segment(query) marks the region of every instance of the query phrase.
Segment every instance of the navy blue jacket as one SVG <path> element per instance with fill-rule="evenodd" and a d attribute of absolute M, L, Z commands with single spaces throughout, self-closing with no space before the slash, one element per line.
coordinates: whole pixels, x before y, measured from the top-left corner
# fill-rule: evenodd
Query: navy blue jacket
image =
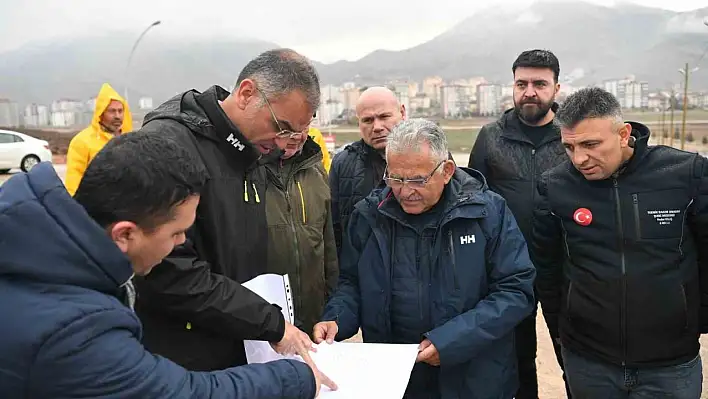
<path fill-rule="evenodd" d="M 531 313 L 534 301 L 533 288 L 535 270 L 528 256 L 526 243 L 503 198 L 488 190 L 483 175 L 472 169 L 458 168 L 445 191 L 443 217 L 434 240 L 433 254 L 437 254 L 437 264 L 433 265 L 429 281 L 424 281 L 418 286 L 427 288 L 428 305 L 434 328 L 423 335 L 437 347 L 441 362 L 439 379 L 440 397 L 445 399 L 512 398 L 518 388 L 513 330 L 518 323 Z M 391 332 L 391 264 L 406 258 L 407 254 L 392 254 L 390 250 L 391 233 L 394 223 L 405 223 L 384 212 L 382 205 L 387 201 L 396 201 L 389 188 L 375 191 L 356 205 L 350 221 L 340 260 L 340 277 L 338 289 L 326 306 L 323 320 L 335 320 L 339 326 L 338 340 L 350 338 L 361 326 L 365 342 L 391 343 L 396 341 Z"/>
<path fill-rule="evenodd" d="M 123 303 L 125 284 L 133 277 L 130 262 L 108 236 L 69 195 L 50 164 L 42 162 L 29 173 L 14 176 L 0 188 L 0 321 L 0 392 L 3 399 L 28 398 L 223 398 L 313 398 L 315 393 L 314 377 L 308 366 L 296 361 L 280 361 L 268 364 L 244 366 L 216 372 L 190 372 L 166 359 L 147 352 L 141 344 L 141 323 L 130 308 Z"/>

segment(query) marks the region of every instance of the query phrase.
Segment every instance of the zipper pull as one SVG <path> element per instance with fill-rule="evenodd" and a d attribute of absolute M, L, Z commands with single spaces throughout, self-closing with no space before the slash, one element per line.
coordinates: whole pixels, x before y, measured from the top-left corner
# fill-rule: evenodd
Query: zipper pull
<path fill-rule="evenodd" d="M 260 199 L 255 185 L 253 182 L 252 185 L 254 191 L 255 199 L 256 203 L 260 203 Z"/>
<path fill-rule="evenodd" d="M 532 148 L 531 154 L 534 155 L 535 155 L 536 149 L 534 148 Z"/>
<path fill-rule="evenodd" d="M 248 192 L 248 188 L 247 183 L 245 178 L 244 180 L 244 200 L 245 202 L 249 202 Z"/>

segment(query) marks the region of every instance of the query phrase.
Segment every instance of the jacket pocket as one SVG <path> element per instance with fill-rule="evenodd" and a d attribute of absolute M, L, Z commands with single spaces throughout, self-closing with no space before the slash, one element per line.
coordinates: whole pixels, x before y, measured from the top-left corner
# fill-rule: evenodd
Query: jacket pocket
<path fill-rule="evenodd" d="M 643 240 L 664 239 L 680 239 L 682 235 L 684 224 L 685 214 L 690 204 L 687 197 L 685 190 L 676 189 L 659 191 L 632 193 L 632 199 L 634 218 L 634 223 L 637 239 Z"/>

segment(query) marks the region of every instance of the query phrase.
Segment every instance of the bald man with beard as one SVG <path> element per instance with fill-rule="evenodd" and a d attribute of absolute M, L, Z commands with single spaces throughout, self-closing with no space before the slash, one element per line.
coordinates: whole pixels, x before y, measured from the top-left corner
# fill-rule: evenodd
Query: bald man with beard
<path fill-rule="evenodd" d="M 398 100 L 394 92 L 384 87 L 372 87 L 362 92 L 356 106 L 356 113 L 360 132 L 361 140 L 346 146 L 332 161 L 329 177 L 333 224 L 337 248 L 337 255 L 341 254 L 342 235 L 346 233 L 347 223 L 356 203 L 367 196 L 373 189 L 383 183 L 382 179 L 386 166 L 384 155 L 388 136 L 393 127 L 406 118 L 406 109 Z"/>

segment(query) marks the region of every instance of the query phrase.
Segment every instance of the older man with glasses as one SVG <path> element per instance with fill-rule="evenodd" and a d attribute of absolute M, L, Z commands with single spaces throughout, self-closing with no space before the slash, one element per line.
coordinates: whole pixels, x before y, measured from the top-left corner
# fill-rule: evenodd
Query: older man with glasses
<path fill-rule="evenodd" d="M 417 362 L 413 369 L 405 398 L 512 398 L 518 386 L 514 345 L 514 327 L 532 311 L 534 302 L 533 285 L 535 270 L 529 258 L 525 241 L 503 198 L 488 190 L 483 175 L 471 169 L 457 167 L 449 157 L 445 135 L 437 124 L 423 119 L 411 119 L 399 123 L 388 136 L 385 156 L 387 165 L 384 177 L 387 187 L 375 190 L 355 207 L 350 219 L 340 258 L 340 276 L 337 290 L 327 304 L 322 321 L 314 327 L 313 338 L 317 342 L 348 339 L 362 329 L 365 342 L 383 343 L 420 344 Z"/>
<path fill-rule="evenodd" d="M 191 370 L 205 371 L 218 370 L 246 363 L 243 339 L 270 341 L 277 352 L 284 354 L 306 354 L 312 344 L 308 335 L 284 320 L 280 309 L 243 287 L 241 283 L 265 272 L 269 252 L 265 202 L 266 180 L 265 169 L 257 162 L 262 155 L 277 151 L 276 137 L 289 137 L 296 132 L 307 132 L 312 116 L 320 103 L 319 78 L 312 64 L 303 56 L 289 49 L 278 49 L 262 53 L 247 64 L 239 75 L 235 89 L 230 93 L 216 85 L 201 93 L 193 90 L 177 95 L 146 116 L 142 130 L 169 137 L 194 154 L 207 170 L 209 178 L 202 197 L 194 226 L 187 233 L 186 242 L 175 249 L 151 274 L 136 280 L 137 295 L 136 311 L 144 325 L 144 344 L 151 352 L 162 355 Z"/>

